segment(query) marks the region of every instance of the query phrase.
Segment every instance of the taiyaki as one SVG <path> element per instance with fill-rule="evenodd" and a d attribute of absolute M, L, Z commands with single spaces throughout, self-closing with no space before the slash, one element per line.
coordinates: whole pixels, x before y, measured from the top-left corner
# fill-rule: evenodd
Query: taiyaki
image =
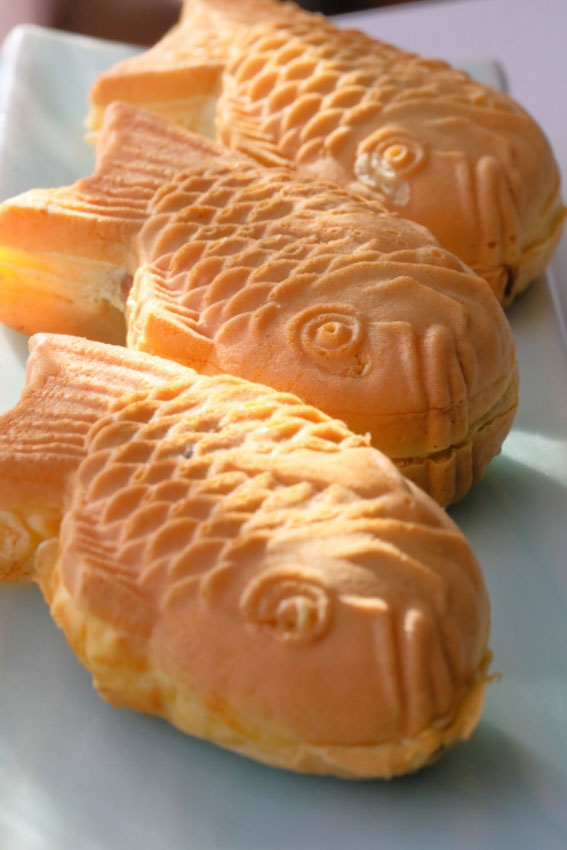
<path fill-rule="evenodd" d="M 187 0 L 182 23 L 146 54 L 126 60 L 101 76 L 92 90 L 90 128 L 97 129 L 106 106 L 117 98 L 148 107 L 244 152 L 267 165 L 291 163 L 302 173 L 333 181 L 382 200 L 389 208 L 427 226 L 444 246 L 488 280 L 500 301 L 506 306 L 546 267 L 559 238 L 566 211 L 561 203 L 559 171 L 546 137 L 531 117 L 509 97 L 477 82 L 441 61 L 421 58 L 355 31 L 339 29 L 324 18 L 274 0 Z"/>
<path fill-rule="evenodd" d="M 517 376 L 513 341 L 508 323 L 488 284 L 437 244 L 427 231 L 342 188 L 298 176 L 291 169 L 266 169 L 246 157 L 225 150 L 158 117 L 127 105 L 117 104 L 108 111 L 100 142 L 96 174 L 66 189 L 32 191 L 0 205 L 0 319 L 22 330 L 68 332 L 112 342 L 120 341 L 126 308 L 128 346 L 175 360 L 207 374 L 230 373 L 296 394 L 362 433 L 443 505 L 462 497 L 497 452 L 512 423 L 517 401 Z"/>
<path fill-rule="evenodd" d="M 300 771 L 351 777 L 388 777 L 417 769 L 472 732 L 481 712 L 487 677 L 489 604 L 480 569 L 465 538 L 441 508 L 403 476 L 363 437 L 292 396 L 231 376 L 203 376 L 183 366 L 125 348 L 63 336 L 39 335 L 32 339 L 25 390 L 17 407 L 0 418 L 0 573 L 3 579 L 36 581 L 73 650 L 92 675 L 97 691 L 113 704 L 163 716 L 183 730 L 268 764 Z"/>

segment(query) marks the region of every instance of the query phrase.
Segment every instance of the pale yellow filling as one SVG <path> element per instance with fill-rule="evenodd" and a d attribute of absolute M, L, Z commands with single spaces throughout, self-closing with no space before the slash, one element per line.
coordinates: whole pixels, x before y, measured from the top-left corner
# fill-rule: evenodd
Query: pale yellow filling
<path fill-rule="evenodd" d="M 87 304 L 102 301 L 119 310 L 124 311 L 125 295 L 123 289 L 125 270 L 109 262 L 91 260 L 75 256 L 44 252 L 31 252 L 0 246 L 0 276 L 3 288 L 24 289 L 28 292 L 36 290 L 43 295 L 51 295 L 69 300 L 76 304 Z"/>

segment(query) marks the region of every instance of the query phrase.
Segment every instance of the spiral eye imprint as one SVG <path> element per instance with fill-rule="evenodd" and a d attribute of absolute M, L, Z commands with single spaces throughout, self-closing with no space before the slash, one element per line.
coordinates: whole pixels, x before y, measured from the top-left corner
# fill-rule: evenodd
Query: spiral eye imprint
<path fill-rule="evenodd" d="M 379 168 L 386 174 L 393 177 L 395 175 L 401 178 L 405 178 L 418 171 L 426 162 L 426 150 L 422 142 L 402 129 L 391 126 L 391 128 L 384 128 L 373 134 L 360 146 L 359 153 L 369 155 L 375 167 Z"/>
<path fill-rule="evenodd" d="M 314 305 L 304 310 L 295 316 L 288 324 L 288 332 L 291 344 L 299 347 L 308 355 L 339 362 L 351 358 L 361 350 L 365 340 L 365 331 L 361 321 L 354 310 L 345 305 L 327 305 Z"/>
<path fill-rule="evenodd" d="M 246 621 L 252 625 L 268 631 L 280 641 L 295 643 L 305 643 L 319 639 L 328 629 L 331 617 L 331 602 L 328 594 L 324 588 L 310 580 L 304 571 L 283 569 L 265 573 L 253 580 L 243 593 L 240 602 L 240 607 Z"/>
<path fill-rule="evenodd" d="M 416 140 L 392 139 L 381 144 L 375 152 L 382 160 L 384 169 L 394 172 L 399 176 L 407 176 L 416 171 L 421 164 L 424 158 L 424 153 L 423 149 Z"/>
<path fill-rule="evenodd" d="M 390 196 L 397 195 L 394 199 L 399 203 L 407 202 L 410 190 L 399 183 L 423 168 L 427 158 L 426 149 L 420 141 L 400 128 L 384 128 L 373 134 L 360 146 L 354 165 L 355 174 L 361 182 L 381 190 Z"/>

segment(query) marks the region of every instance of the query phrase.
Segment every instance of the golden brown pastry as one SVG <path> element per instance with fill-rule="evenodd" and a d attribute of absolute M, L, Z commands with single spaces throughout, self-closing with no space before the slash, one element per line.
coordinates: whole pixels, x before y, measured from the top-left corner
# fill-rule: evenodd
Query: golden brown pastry
<path fill-rule="evenodd" d="M 565 213 L 559 194 L 559 172 L 548 143 L 538 126 L 511 98 L 476 82 L 441 61 L 424 59 L 368 37 L 359 32 L 338 29 L 322 17 L 304 12 L 293 4 L 264 0 L 188 0 L 181 25 L 143 56 L 126 60 L 102 76 L 92 90 L 90 125 L 96 129 L 108 104 L 117 98 L 144 105 L 202 133 L 209 134 L 269 165 L 291 163 L 304 174 L 331 180 L 382 200 L 389 208 L 427 226 L 442 244 L 487 280 L 505 306 L 545 269 L 559 238 Z"/>
<path fill-rule="evenodd" d="M 75 653 L 91 673 L 98 692 L 113 704 L 161 715 L 185 731 L 264 762 L 294 770 L 354 777 L 388 777 L 417 769 L 472 732 L 481 711 L 486 680 L 489 605 L 481 574 L 466 540 L 445 513 L 360 436 L 294 397 L 230 376 L 207 377 L 176 364 L 116 346 L 48 335 L 33 338 L 26 385 L 18 406 L 0 418 L 0 577 L 37 581 Z"/>
<path fill-rule="evenodd" d="M 422 228 L 336 186 L 299 178 L 290 169 L 264 169 L 252 160 L 224 150 L 149 113 L 119 103 L 109 110 L 101 136 L 97 172 L 67 189 L 30 192 L 0 205 L 0 318 L 29 332 L 47 329 L 115 341 L 123 331 L 124 290 L 132 275 L 135 279 L 126 304 L 129 347 L 179 361 L 207 374 L 230 373 L 296 394 L 362 433 L 370 433 L 373 443 L 391 457 L 404 472 L 443 504 L 461 498 L 481 475 L 510 429 L 517 402 L 517 378 L 513 342 L 507 322 L 488 285 L 447 252 Z"/>

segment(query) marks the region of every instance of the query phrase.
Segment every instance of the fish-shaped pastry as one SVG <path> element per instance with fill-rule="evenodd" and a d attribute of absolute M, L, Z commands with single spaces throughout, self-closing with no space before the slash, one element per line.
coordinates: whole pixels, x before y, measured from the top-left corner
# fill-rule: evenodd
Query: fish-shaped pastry
<path fill-rule="evenodd" d="M 269 764 L 301 771 L 356 777 L 388 777 L 417 769 L 472 732 L 480 715 L 487 678 L 489 605 L 480 569 L 465 538 L 441 508 L 403 476 L 369 441 L 295 397 L 231 376 L 202 376 L 183 366 L 125 348 L 63 336 L 40 335 L 32 339 L 25 390 L 16 408 L 0 417 L 0 577 L 37 582 L 73 650 L 92 675 L 96 689 L 113 704 L 161 715 L 183 730 Z"/>
<path fill-rule="evenodd" d="M 52 331 L 81 334 L 104 341 L 121 341 L 126 313 L 129 347 L 179 361 L 204 373 L 230 373 L 294 393 L 372 439 L 410 477 L 444 505 L 463 496 L 498 451 L 512 423 L 517 401 L 517 376 L 513 342 L 508 323 L 488 284 L 438 245 L 426 230 L 340 188 L 298 176 L 290 169 L 266 169 L 246 157 L 222 149 L 158 117 L 128 105 L 116 104 L 108 113 L 100 138 L 98 167 L 94 175 L 66 189 L 32 191 L 0 205 L 0 320 L 27 332 Z"/>
<path fill-rule="evenodd" d="M 488 280 L 500 301 L 506 305 L 546 268 L 560 235 L 565 214 L 560 195 L 560 174 L 547 139 L 534 120 L 508 96 L 479 83 L 441 61 L 421 58 L 355 31 L 339 29 L 324 18 L 274 0 L 187 0 L 182 23 L 147 53 L 120 63 L 100 77 L 91 92 L 90 127 L 97 129 L 106 106 L 116 98 L 143 105 L 251 155 L 266 165 L 290 163 L 302 173 L 333 181 L 382 200 L 389 208 L 427 226 L 444 246 Z"/>

